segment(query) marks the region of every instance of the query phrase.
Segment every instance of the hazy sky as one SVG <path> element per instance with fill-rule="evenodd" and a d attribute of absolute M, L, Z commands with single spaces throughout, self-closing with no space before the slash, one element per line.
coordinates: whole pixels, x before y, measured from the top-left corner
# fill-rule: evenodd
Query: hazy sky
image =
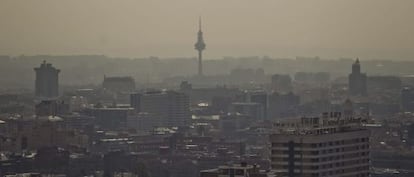
<path fill-rule="evenodd" d="M 256 0 L 64 0 L 0 0 L 0 54 L 16 55 L 51 54 L 57 55 L 70 54 L 103 54 L 111 56 L 144 57 L 149 56 L 172 57 L 192 57 L 197 55 L 193 48 L 196 38 L 198 15 L 202 16 L 207 48 L 205 52 L 205 58 L 220 58 L 224 56 L 253 56 L 292 57 L 297 56 L 348 57 L 414 59 L 414 0 Z"/>

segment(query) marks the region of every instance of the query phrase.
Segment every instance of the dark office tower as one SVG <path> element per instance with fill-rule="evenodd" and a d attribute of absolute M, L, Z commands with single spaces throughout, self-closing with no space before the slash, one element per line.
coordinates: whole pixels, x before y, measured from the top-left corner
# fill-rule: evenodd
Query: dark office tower
<path fill-rule="evenodd" d="M 201 76 L 203 75 L 202 58 L 202 51 L 205 49 L 206 45 L 204 42 L 203 37 L 203 33 L 201 29 L 201 18 L 200 16 L 199 23 L 199 30 L 197 36 L 198 36 L 197 41 L 195 45 L 195 48 L 198 52 L 198 75 Z"/>
<path fill-rule="evenodd" d="M 363 96 L 367 95 L 367 77 L 365 73 L 361 73 L 361 69 L 359 59 L 357 58 L 355 62 L 352 66 L 352 72 L 349 76 L 349 90 L 351 95 L 356 96 Z"/>
<path fill-rule="evenodd" d="M 44 62 L 38 68 L 34 68 L 35 72 L 36 72 L 35 89 L 35 95 L 38 97 L 49 98 L 53 98 L 58 96 L 58 84 L 59 86 L 58 79 L 59 81 L 58 75 L 60 71 L 60 70 L 53 67 L 51 63 L 46 63 L 46 61 L 42 61 Z"/>

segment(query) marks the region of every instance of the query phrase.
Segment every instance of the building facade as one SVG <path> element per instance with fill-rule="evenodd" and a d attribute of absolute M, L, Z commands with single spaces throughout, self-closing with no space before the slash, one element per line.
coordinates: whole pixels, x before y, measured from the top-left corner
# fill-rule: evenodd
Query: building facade
<path fill-rule="evenodd" d="M 180 92 L 172 91 L 152 91 L 141 94 L 136 94 L 130 98 L 134 98 L 130 102 L 133 103 L 135 109 L 142 113 L 146 113 L 150 114 L 149 116 L 160 121 L 160 126 L 172 127 L 176 127 L 185 126 L 189 124 L 191 117 L 190 106 L 190 102 L 189 97 L 185 94 Z"/>
<path fill-rule="evenodd" d="M 368 177 L 370 174 L 370 148 L 369 143 L 370 131 L 360 126 L 362 119 L 350 118 L 341 117 L 341 113 L 325 113 L 322 117 L 310 118 L 302 118 L 296 121 L 275 124 L 275 128 L 276 132 L 270 136 L 271 146 L 271 164 L 272 168 L 279 176 L 294 177 L 320 177 L 327 176 L 332 177 L 336 176 L 341 177 Z"/>
<path fill-rule="evenodd" d="M 42 61 L 44 62 L 39 66 L 41 67 L 34 68 L 35 72 L 36 72 L 35 87 L 35 94 L 37 97 L 48 98 L 53 98 L 58 97 L 59 93 L 59 76 L 60 70 L 53 67 L 51 63 L 46 63 L 46 61 Z"/>
<path fill-rule="evenodd" d="M 219 166 L 218 168 L 200 171 L 200 177 L 264 177 L 273 176 L 275 175 L 270 175 L 270 173 L 262 171 L 260 171 L 260 166 L 256 165 L 248 165 L 247 163 L 243 162 L 240 164 L 227 165 Z"/>

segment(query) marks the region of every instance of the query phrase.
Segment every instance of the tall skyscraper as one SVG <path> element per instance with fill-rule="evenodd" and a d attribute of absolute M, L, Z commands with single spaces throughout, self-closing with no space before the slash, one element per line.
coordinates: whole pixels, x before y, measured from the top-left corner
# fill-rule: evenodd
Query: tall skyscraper
<path fill-rule="evenodd" d="M 197 36 L 197 41 L 195 45 L 195 48 L 198 52 L 198 75 L 201 76 L 203 75 L 202 58 L 202 51 L 205 50 L 206 44 L 204 42 L 203 37 L 203 33 L 201 27 L 201 18 L 200 16 L 199 23 L 199 30 Z"/>
<path fill-rule="evenodd" d="M 352 72 L 349 76 L 349 91 L 351 95 L 356 96 L 363 96 L 367 95 L 367 77 L 365 73 L 361 73 L 361 68 L 360 63 L 358 57 L 355 62 L 352 66 Z"/>
<path fill-rule="evenodd" d="M 37 97 L 50 98 L 58 97 L 59 93 L 58 91 L 59 87 L 59 81 L 58 83 L 59 78 L 58 75 L 60 71 L 60 70 L 53 67 L 51 63 L 46 63 L 46 61 L 42 61 L 44 62 L 38 68 L 34 68 L 35 72 L 36 72 L 35 89 L 35 94 Z"/>
<path fill-rule="evenodd" d="M 341 116 L 341 112 L 335 112 L 331 113 L 326 113 L 321 117 L 303 118 L 295 120 L 285 120 L 288 122 L 280 122 L 275 124 L 275 128 L 276 132 L 270 136 L 271 144 L 271 166 L 278 176 L 294 177 L 298 176 L 303 177 L 338 176 L 353 176 L 366 177 L 370 176 L 370 144 L 369 146 L 370 131 L 361 126 L 362 119 L 358 118 Z"/>

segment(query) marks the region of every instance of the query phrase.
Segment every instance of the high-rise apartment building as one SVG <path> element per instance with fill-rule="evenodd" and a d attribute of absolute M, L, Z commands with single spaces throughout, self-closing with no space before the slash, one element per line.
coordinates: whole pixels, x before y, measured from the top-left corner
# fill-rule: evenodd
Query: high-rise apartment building
<path fill-rule="evenodd" d="M 169 127 L 176 126 L 176 127 L 188 125 L 191 118 L 189 98 L 186 94 L 180 92 L 170 91 L 152 91 L 139 94 L 135 94 L 131 96 L 131 103 L 138 112 L 147 113 L 154 119 L 160 120 L 160 125 Z"/>
<path fill-rule="evenodd" d="M 271 166 L 277 175 L 289 177 L 367 177 L 370 175 L 370 150 L 369 140 L 370 134 L 369 130 L 362 128 L 361 123 L 362 119 L 345 116 L 343 117 L 339 111 L 334 113 L 324 113 L 322 117 L 303 118 L 286 122 L 280 122 L 275 124 L 275 132 L 270 136 L 271 146 Z"/>
<path fill-rule="evenodd" d="M 47 98 L 51 98 L 58 97 L 59 93 L 58 91 L 59 89 L 59 77 L 58 77 L 60 70 L 53 67 L 51 63 L 46 63 L 46 61 L 42 61 L 44 62 L 39 66 L 41 67 L 34 68 L 35 72 L 36 72 L 35 89 L 35 95 L 38 97 Z"/>

